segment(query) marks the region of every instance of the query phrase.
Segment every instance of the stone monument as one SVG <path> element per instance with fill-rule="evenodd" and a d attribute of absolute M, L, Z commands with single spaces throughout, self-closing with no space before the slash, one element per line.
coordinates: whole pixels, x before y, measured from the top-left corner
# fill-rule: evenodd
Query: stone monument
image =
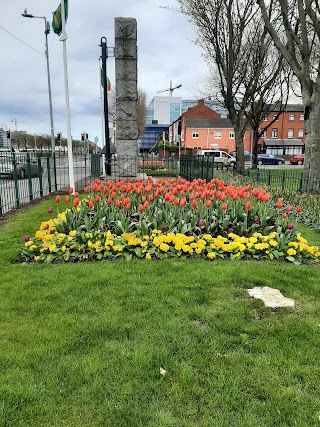
<path fill-rule="evenodd" d="M 116 136 L 117 158 L 117 176 L 122 177 L 133 177 L 137 176 L 137 162 L 138 154 L 137 141 L 138 135 L 137 112 L 137 21 L 133 18 L 127 18 L 117 17 L 115 20 L 115 70 L 116 92 L 116 113 L 117 123 Z"/>

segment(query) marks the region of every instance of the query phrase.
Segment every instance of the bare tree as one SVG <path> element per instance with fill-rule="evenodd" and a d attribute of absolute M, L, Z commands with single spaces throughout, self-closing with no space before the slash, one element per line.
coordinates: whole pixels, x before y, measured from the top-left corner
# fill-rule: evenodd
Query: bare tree
<path fill-rule="evenodd" d="M 140 137 L 144 131 L 145 125 L 146 114 L 147 106 L 146 102 L 147 100 L 147 94 L 143 89 L 138 87 L 137 111 L 138 131 L 138 137 Z M 111 90 L 108 95 L 108 102 L 109 120 L 116 121 L 116 98 L 115 91 Z"/>
<path fill-rule="evenodd" d="M 181 12 L 188 16 L 196 28 L 198 37 L 197 42 L 203 49 L 205 58 L 208 64 L 214 62 L 217 72 L 218 85 L 226 108 L 235 131 L 235 135 L 237 162 L 237 170 L 244 171 L 244 146 L 243 141 L 245 132 L 252 122 L 253 116 L 260 107 L 260 112 L 270 100 L 271 89 L 275 83 L 281 81 L 277 78 L 282 71 L 282 61 L 270 60 L 273 46 L 271 37 L 265 29 L 257 6 L 254 0 L 178 0 Z"/>
<path fill-rule="evenodd" d="M 308 178 L 305 190 L 313 190 L 313 179 L 320 181 L 320 8 L 318 0 L 257 0 L 267 29 L 280 53 L 289 65 L 300 84 L 304 111 L 306 145 L 305 150 L 304 176 Z"/>
<path fill-rule="evenodd" d="M 137 112 L 138 130 L 138 138 L 139 136 L 140 138 L 144 131 L 146 118 L 147 106 L 146 101 L 147 103 L 147 95 L 145 91 L 141 88 L 138 88 Z"/>

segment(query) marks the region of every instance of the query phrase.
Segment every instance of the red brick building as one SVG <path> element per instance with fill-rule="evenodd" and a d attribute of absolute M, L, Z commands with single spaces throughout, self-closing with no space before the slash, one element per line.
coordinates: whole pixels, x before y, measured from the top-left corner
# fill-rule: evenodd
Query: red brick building
<path fill-rule="evenodd" d="M 269 154 L 289 156 L 302 153 L 304 152 L 305 137 L 304 132 L 304 110 L 302 105 L 298 104 L 288 104 L 285 110 L 278 118 L 264 133 L 259 142 L 262 151 Z M 266 117 L 265 121 L 261 123 L 261 130 L 274 119 L 276 112 L 272 112 Z"/>
<path fill-rule="evenodd" d="M 187 109 L 189 110 L 181 115 L 181 149 L 193 149 L 193 151 L 199 149 L 219 149 L 227 152 L 231 152 L 235 150 L 235 145 L 234 130 L 232 125 L 230 119 L 221 117 L 222 116 L 205 105 L 203 100 L 199 100 L 197 106 Z M 250 132 L 249 129 L 246 133 L 244 141 L 245 146 L 245 150 L 250 151 Z"/>
<path fill-rule="evenodd" d="M 203 100 L 199 100 L 196 106 L 188 109 L 172 126 L 173 130 L 171 134 L 180 136 L 181 144 L 181 150 L 191 150 L 194 152 L 198 149 L 219 149 L 227 152 L 231 152 L 235 150 L 235 146 L 234 129 L 229 119 L 225 118 L 205 105 Z M 259 142 L 259 152 L 276 155 L 287 156 L 303 153 L 305 140 L 304 133 L 304 115 L 303 106 L 298 104 L 288 104 L 284 112 L 278 118 L 264 133 Z M 244 150 L 252 153 L 252 141 L 250 128 L 245 132 L 244 141 Z M 276 111 L 269 114 L 261 124 L 261 131 L 271 122 L 276 114 Z"/>

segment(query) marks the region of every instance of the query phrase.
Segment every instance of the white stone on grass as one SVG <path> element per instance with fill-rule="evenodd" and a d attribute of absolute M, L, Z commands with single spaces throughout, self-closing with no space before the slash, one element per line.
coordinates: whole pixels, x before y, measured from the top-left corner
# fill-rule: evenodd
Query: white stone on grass
<path fill-rule="evenodd" d="M 266 307 L 272 308 L 287 307 L 295 307 L 295 302 L 292 298 L 287 298 L 277 289 L 272 288 L 268 287 L 255 287 L 251 289 L 247 289 L 248 294 L 252 297 L 263 301 Z"/>

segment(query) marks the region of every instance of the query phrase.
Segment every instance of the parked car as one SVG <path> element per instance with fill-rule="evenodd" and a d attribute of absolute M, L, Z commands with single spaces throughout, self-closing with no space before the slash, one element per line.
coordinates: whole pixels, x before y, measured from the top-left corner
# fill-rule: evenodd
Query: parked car
<path fill-rule="evenodd" d="M 304 154 L 296 154 L 298 155 L 294 155 L 290 160 L 290 163 L 294 165 L 300 165 L 304 164 Z"/>
<path fill-rule="evenodd" d="M 257 164 L 260 165 L 281 165 L 285 163 L 284 159 L 270 154 L 258 154 L 257 157 Z"/>
<path fill-rule="evenodd" d="M 223 164 L 225 164 L 231 167 L 235 166 L 236 161 L 235 157 L 234 157 L 227 153 L 223 151 L 219 150 L 198 150 L 196 154 L 196 156 L 201 156 L 208 157 L 214 160 L 214 163 Z"/>
<path fill-rule="evenodd" d="M 244 154 L 245 160 L 251 160 L 252 154 L 248 151 L 244 151 Z M 230 153 L 231 156 L 236 157 L 236 151 L 234 151 Z"/>
<path fill-rule="evenodd" d="M 0 155 L 0 178 L 14 178 L 14 170 L 16 170 L 17 178 L 23 179 L 27 177 L 30 170 L 31 177 L 39 175 L 39 171 L 37 162 L 35 159 L 31 159 L 28 166 L 27 156 L 17 156 L 14 158 L 10 155 Z"/>

